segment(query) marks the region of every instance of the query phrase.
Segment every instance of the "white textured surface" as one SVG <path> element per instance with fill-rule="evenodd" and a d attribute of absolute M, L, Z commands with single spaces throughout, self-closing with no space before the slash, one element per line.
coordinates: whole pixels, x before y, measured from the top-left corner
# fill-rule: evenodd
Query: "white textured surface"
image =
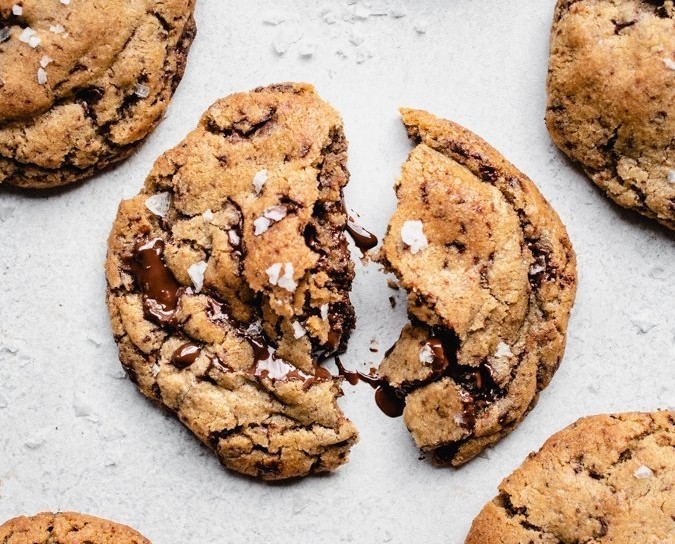
<path fill-rule="evenodd" d="M 547 42 L 554 0 L 496 0 L 489 3 L 472 0 L 413 0 L 396 4 L 397 16 L 368 16 L 365 2 L 297 0 L 200 0 L 197 11 L 198 35 L 191 51 L 187 71 L 165 120 L 137 154 L 121 166 L 82 185 L 48 195 L 0 191 L 0 519 L 43 510 L 77 510 L 130 523 L 158 544 L 213 542 L 340 542 L 461 543 L 474 516 L 504 477 L 551 434 L 584 414 L 675 406 L 675 249 L 671 233 L 612 205 L 553 147 L 544 125 Z M 464 124 L 487 139 L 536 182 L 567 225 L 578 256 L 580 284 L 563 365 L 527 420 L 499 445 L 461 470 L 435 469 L 419 458 L 401 421 L 388 419 L 376 409 L 369 388 L 347 386 L 342 406 L 361 431 L 349 463 L 332 476 L 279 485 L 266 485 L 228 473 L 178 422 L 144 400 L 120 369 L 105 310 L 103 264 L 108 232 L 120 198 L 136 193 L 156 156 L 181 140 L 211 102 L 232 92 L 284 80 L 307 80 L 343 114 L 350 145 L 351 182 L 346 197 L 365 225 L 381 235 L 396 204 L 392 186 L 410 146 L 396 114 L 399 106 L 421 107 Z M 376 364 L 382 354 L 368 351 L 374 337 L 384 351 L 394 341 L 405 318 L 404 299 L 392 312 L 385 277 L 374 267 L 359 266 L 353 297 L 360 319 L 345 361 L 350 366 Z"/>

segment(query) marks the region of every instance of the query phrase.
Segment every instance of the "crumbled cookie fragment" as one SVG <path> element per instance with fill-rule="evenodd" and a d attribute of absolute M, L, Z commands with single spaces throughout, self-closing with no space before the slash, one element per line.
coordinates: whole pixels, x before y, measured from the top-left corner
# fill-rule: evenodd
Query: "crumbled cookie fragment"
<path fill-rule="evenodd" d="M 658 221 L 670 229 L 675 229 L 675 186 L 668 183 L 667 173 L 675 167 L 675 65 L 675 8 L 672 0 L 658 1 L 636 0 L 558 0 L 553 23 L 547 87 L 548 97 L 546 124 L 555 143 L 565 154 L 582 166 L 588 176 L 616 203 Z"/>
<path fill-rule="evenodd" d="M 233 470 L 267 480 L 283 479 L 332 470 L 345 462 L 358 433 L 336 404 L 341 392 L 340 381 L 316 363 L 324 357 L 344 350 L 355 319 L 349 296 L 354 271 L 345 237 L 346 219 L 341 193 L 348 180 L 346 146 L 339 114 L 319 98 L 310 85 L 281 84 L 227 97 L 210 106 L 198 126 L 180 145 L 164 154 L 156 163 L 140 195 L 122 203 L 109 240 L 107 266 L 108 304 L 123 366 L 144 394 L 172 411 Z M 257 222 L 262 217 L 271 223 L 260 233 Z"/>
<path fill-rule="evenodd" d="M 402 400 L 404 421 L 418 446 L 425 452 L 433 452 L 436 462 L 461 465 L 512 430 L 533 406 L 540 390 L 547 385 L 559 364 L 564 351 L 566 326 L 576 289 L 575 256 L 563 224 L 531 181 L 487 144 L 462 127 L 418 110 L 402 110 L 404 124 L 418 145 L 409 156 L 396 187 L 399 206 L 392 217 L 379 259 L 407 291 L 411 323 L 405 326 L 397 343 L 389 350 L 377 373 L 387 387 L 381 388 L 380 396 Z"/>
<path fill-rule="evenodd" d="M 675 503 L 672 498 L 675 484 L 675 412 L 652 412 L 594 416 L 583 418 L 549 438 L 538 452 L 530 455 L 521 466 L 501 483 L 498 496 L 485 506 L 473 523 L 465 544 L 502 544 L 578 542 L 608 543 L 671 543 L 675 541 Z"/>
<path fill-rule="evenodd" d="M 105 167 L 128 157 L 162 119 L 174 91 L 182 77 L 189 48 L 195 34 L 194 0 L 173 0 L 167 3 L 150 0 L 107 0 L 104 8 L 93 2 L 26 2 L 12 5 L 6 2 L 0 9 L 0 75 L 0 183 L 38 189 L 54 187 L 83 180 Z"/>

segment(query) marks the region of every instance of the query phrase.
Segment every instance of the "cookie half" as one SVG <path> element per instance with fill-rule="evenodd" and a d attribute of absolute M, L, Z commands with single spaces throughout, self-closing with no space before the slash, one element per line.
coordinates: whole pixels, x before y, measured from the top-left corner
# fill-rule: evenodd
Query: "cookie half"
<path fill-rule="evenodd" d="M 110 237 L 107 261 L 108 304 L 122 364 L 142 393 L 170 410 L 206 444 L 215 450 L 225 467 L 270 481 L 332 470 L 345 462 L 358 433 L 337 406 L 342 384 L 316 362 L 344 349 L 355 320 L 349 297 L 354 271 L 345 236 L 346 216 L 341 193 L 348 180 L 347 145 L 338 113 L 305 84 L 282 84 L 233 95 L 214 103 L 183 142 L 157 160 L 139 195 L 121 203 Z"/>
<path fill-rule="evenodd" d="M 399 205 L 391 219 L 379 259 L 407 291 L 410 320 L 380 366 L 378 375 L 389 384 L 389 396 L 404 403 L 403 418 L 418 447 L 433 454 L 437 462 L 461 465 L 512 430 L 536 402 L 539 392 L 548 384 L 563 357 L 567 324 L 577 285 L 575 254 L 562 222 L 532 182 L 479 137 L 456 124 L 422 111 L 404 109 L 401 114 L 410 137 L 418 144 L 404 164 L 396 189 Z"/>
<path fill-rule="evenodd" d="M 536 454 L 531 454 L 521 466 L 501 483 L 498 496 L 485 506 L 473 523 L 465 544 L 501 544 L 579 542 L 608 543 L 675 543 L 675 412 L 655 412 L 590 416 L 582 419 L 552 436 Z"/>
<path fill-rule="evenodd" d="M 30 188 L 49 188 L 83 180 L 98 170 L 129 156 L 160 121 L 183 74 L 188 50 L 195 34 L 194 0 L 173 0 L 162 2 L 151 0 L 107 0 L 103 6 L 91 1 L 66 2 L 33 0 L 3 1 L 0 8 L 0 183 Z"/>
<path fill-rule="evenodd" d="M 558 0 L 552 31 L 548 81 L 547 127 L 556 145 L 573 160 L 581 164 L 588 176 L 616 203 L 658 221 L 670 229 L 675 229 L 675 9 L 673 1 L 621 0 Z"/>
<path fill-rule="evenodd" d="M 0 541 L 4 544 L 72 544 L 76 543 L 99 544 L 150 544 L 150 541 L 128 526 L 95 517 L 72 512 L 62 513 L 41 513 L 31 517 L 22 516 L 9 520 L 0 526 Z"/>

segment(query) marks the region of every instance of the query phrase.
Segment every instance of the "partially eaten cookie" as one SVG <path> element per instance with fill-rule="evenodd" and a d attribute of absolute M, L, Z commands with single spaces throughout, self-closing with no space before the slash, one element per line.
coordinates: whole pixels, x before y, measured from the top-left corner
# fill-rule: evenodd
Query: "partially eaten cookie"
<path fill-rule="evenodd" d="M 419 448 L 434 455 L 435 461 L 460 466 L 511 431 L 536 403 L 539 392 L 549 383 L 563 356 L 568 319 L 575 295 L 577 281 L 575 255 L 563 224 L 533 183 L 483 140 L 455 123 L 439 119 L 423 111 L 404 109 L 401 114 L 410 137 L 418 144 L 404 165 L 396 189 L 399 205 L 389 224 L 379 259 L 408 292 L 410 323 L 405 326 L 398 341 L 388 352 L 378 371 L 390 395 L 401 402 L 404 421 Z"/>
<path fill-rule="evenodd" d="M 349 296 L 354 273 L 345 236 L 347 219 L 341 193 L 348 180 L 347 146 L 338 112 L 321 100 L 309 84 L 281 84 L 230 96 L 213 104 L 184 141 L 158 159 L 139 196 L 122 202 L 110 236 L 107 262 L 108 304 L 122 364 L 142 393 L 176 414 L 232 470 L 271 481 L 332 470 L 345 462 L 358 433 L 336 404 L 342 393 L 339 380 L 317 364 L 321 359 L 344 350 L 355 319 Z"/>

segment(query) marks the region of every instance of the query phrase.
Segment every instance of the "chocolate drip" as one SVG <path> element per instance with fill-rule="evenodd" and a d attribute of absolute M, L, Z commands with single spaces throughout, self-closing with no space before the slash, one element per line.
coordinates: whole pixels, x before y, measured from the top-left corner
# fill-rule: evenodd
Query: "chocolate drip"
<path fill-rule="evenodd" d="M 352 216 L 348 216 L 346 229 L 363 255 L 378 244 L 378 240 L 376 236 L 357 223 Z"/>
<path fill-rule="evenodd" d="M 402 416 L 405 405 L 405 392 L 392 387 L 386 380 L 378 377 L 368 375 L 358 371 L 347 371 L 338 356 L 335 359 L 339 373 L 346 381 L 352 385 L 356 385 L 360 382 L 366 383 L 375 389 L 375 400 L 377 405 L 383 413 L 393 418 Z"/>
<path fill-rule="evenodd" d="M 157 238 L 137 246 L 134 253 L 132 266 L 135 277 L 143 293 L 143 304 L 145 315 L 164 325 L 175 326 L 179 300 L 184 288 L 178 283 L 173 274 L 167 266 L 162 257 L 165 245 L 161 238 Z"/>
<path fill-rule="evenodd" d="M 197 345 L 191 342 L 188 342 L 183 344 L 177 349 L 173 353 L 170 361 L 172 365 L 179 369 L 184 369 L 192 365 L 197 359 L 201 353 L 201 348 Z"/>

